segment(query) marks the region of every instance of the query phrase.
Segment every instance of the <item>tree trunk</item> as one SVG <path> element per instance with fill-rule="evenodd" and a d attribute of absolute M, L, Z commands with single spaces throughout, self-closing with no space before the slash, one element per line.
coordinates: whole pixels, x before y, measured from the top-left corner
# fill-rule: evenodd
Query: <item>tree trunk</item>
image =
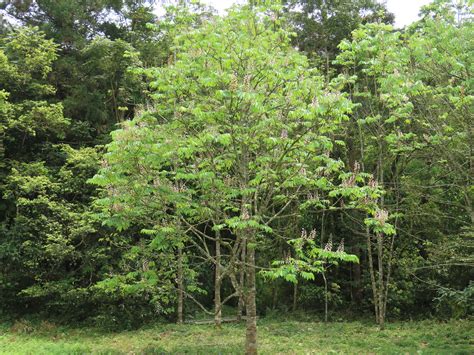
<path fill-rule="evenodd" d="M 378 293 L 379 315 L 379 326 L 382 331 L 384 328 L 384 320 L 385 316 L 384 311 L 384 291 L 383 268 L 383 237 L 381 233 L 377 233 L 378 256 Z"/>
<path fill-rule="evenodd" d="M 380 330 L 384 329 L 385 314 L 384 309 L 384 276 L 383 253 L 383 236 L 381 233 L 377 233 L 376 237 L 377 243 L 378 269 L 378 291 L 377 289 L 378 297 L 378 322 Z M 383 158 L 383 150 L 382 141 L 379 141 L 379 152 L 377 165 L 378 173 L 378 182 L 380 186 L 384 187 L 384 181 Z M 384 206 L 384 195 L 382 194 L 380 198 L 380 205 L 382 209 Z"/>
<path fill-rule="evenodd" d="M 277 308 L 278 296 L 278 287 L 275 285 L 274 285 L 272 293 L 272 310 L 275 310 Z"/>
<path fill-rule="evenodd" d="M 328 288 L 327 281 L 324 271 L 322 274 L 324 282 L 325 292 L 325 322 L 328 322 Z"/>
<path fill-rule="evenodd" d="M 241 264 L 240 271 L 240 289 L 243 290 L 245 289 L 245 274 L 246 254 L 247 244 L 245 236 L 242 240 Z M 237 320 L 239 323 L 242 319 L 243 310 L 245 305 L 245 297 L 242 291 L 239 295 L 238 305 Z"/>
<path fill-rule="evenodd" d="M 182 249 L 180 246 L 178 249 L 178 264 L 177 277 L 178 293 L 177 316 L 177 322 L 178 324 L 182 324 L 184 319 L 183 315 L 184 293 L 184 288 L 183 265 L 183 260 Z"/>
<path fill-rule="evenodd" d="M 247 258 L 247 280 L 246 278 L 247 283 L 246 312 L 246 332 L 245 355 L 252 355 L 257 354 L 257 333 L 256 310 L 256 286 L 255 263 L 255 241 L 252 235 L 252 237 L 248 239 Z"/>
<path fill-rule="evenodd" d="M 360 262 L 358 263 L 352 263 L 353 288 L 353 299 L 354 303 L 358 306 L 360 306 L 362 302 L 362 295 L 361 274 L 361 259 L 363 258 L 359 257 Z M 358 247 L 354 247 L 353 255 L 354 254 L 360 256 L 360 248 Z"/>
<path fill-rule="evenodd" d="M 221 292 L 221 286 L 222 282 L 221 275 L 221 256 L 220 235 L 218 231 L 216 235 L 215 249 L 216 247 L 215 254 L 215 271 L 214 304 L 215 312 L 214 319 L 216 327 L 220 327 L 222 322 L 222 315 Z"/>
<path fill-rule="evenodd" d="M 385 322 L 385 318 L 387 305 L 389 286 L 391 273 L 392 263 L 393 259 L 394 249 L 395 233 L 391 238 L 391 242 L 389 252 L 388 259 L 389 257 L 387 268 L 386 278 L 384 288 L 385 292 L 384 295 L 384 302 L 382 306 L 384 318 Z M 397 221 L 396 223 L 395 221 L 395 227 L 396 225 Z"/>
<path fill-rule="evenodd" d="M 378 325 L 379 321 L 379 318 L 378 291 L 376 282 L 375 277 L 375 273 L 373 265 L 372 248 L 372 244 L 370 234 L 368 230 L 368 228 L 366 232 L 367 238 L 367 250 L 369 269 L 373 294 L 373 300 L 375 311 L 375 316 L 376 322 Z"/>
<path fill-rule="evenodd" d="M 297 308 L 297 297 L 298 285 L 296 281 L 293 285 L 294 286 L 293 289 L 293 312 L 295 312 Z"/>

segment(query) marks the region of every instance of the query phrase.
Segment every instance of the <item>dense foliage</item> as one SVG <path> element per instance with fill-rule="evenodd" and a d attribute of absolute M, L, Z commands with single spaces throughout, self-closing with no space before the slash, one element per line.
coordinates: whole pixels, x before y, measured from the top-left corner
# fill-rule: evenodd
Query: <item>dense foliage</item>
<path fill-rule="evenodd" d="M 184 321 L 202 310 L 220 326 L 224 304 L 234 307 L 238 319 L 247 314 L 247 352 L 256 352 L 256 315 L 300 308 L 321 318 L 374 316 L 382 329 L 386 319 L 421 317 L 457 318 L 472 315 L 474 300 L 473 266 L 474 86 L 473 76 L 474 38 L 472 1 L 438 0 L 422 9 L 422 19 L 405 29 L 394 30 L 391 15 L 376 1 L 287 1 L 237 7 L 220 16 L 198 3 L 177 2 L 158 17 L 153 0 L 77 1 L 3 2 L 0 12 L 0 315 L 11 318 L 37 314 L 65 322 L 82 321 L 109 327 L 134 327 L 156 319 Z"/>

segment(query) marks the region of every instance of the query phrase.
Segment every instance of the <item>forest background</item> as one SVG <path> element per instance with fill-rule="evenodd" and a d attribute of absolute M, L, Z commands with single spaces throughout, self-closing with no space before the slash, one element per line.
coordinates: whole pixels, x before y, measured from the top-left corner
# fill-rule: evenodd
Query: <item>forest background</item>
<path fill-rule="evenodd" d="M 422 8 L 420 20 L 401 30 L 392 28 L 393 17 L 382 4 L 371 0 L 343 1 L 299 0 L 246 5 L 221 16 L 198 2 L 181 1 L 169 5 L 164 15 L 157 16 L 154 1 L 133 0 L 39 1 L 4 1 L 1 5 L 0 58 L 0 315 L 7 320 L 35 316 L 67 324 L 88 324 L 110 329 L 135 328 L 156 320 L 183 322 L 205 312 L 220 326 L 225 305 L 239 318 L 247 316 L 247 350 L 251 349 L 256 317 L 300 310 L 325 320 L 373 318 L 382 329 L 386 320 L 472 317 L 474 301 L 473 260 L 473 100 L 473 2 L 438 0 Z"/>

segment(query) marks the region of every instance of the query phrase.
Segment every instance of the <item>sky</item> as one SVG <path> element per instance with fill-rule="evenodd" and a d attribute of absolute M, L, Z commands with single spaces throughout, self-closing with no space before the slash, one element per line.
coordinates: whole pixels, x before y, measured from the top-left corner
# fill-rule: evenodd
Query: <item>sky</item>
<path fill-rule="evenodd" d="M 431 0 L 386 0 L 385 2 L 389 11 L 395 14 L 395 26 L 400 28 L 410 24 L 418 19 L 418 13 L 421 7 L 431 2 Z M 232 5 L 232 4 L 241 2 L 244 0 L 203 0 L 203 2 L 213 6 L 215 8 L 220 12 L 224 12 L 224 10 Z"/>
<path fill-rule="evenodd" d="M 395 14 L 395 27 L 403 27 L 410 24 L 418 19 L 418 13 L 421 7 L 428 4 L 432 2 L 432 0 L 387 0 L 386 4 L 389 11 Z"/>

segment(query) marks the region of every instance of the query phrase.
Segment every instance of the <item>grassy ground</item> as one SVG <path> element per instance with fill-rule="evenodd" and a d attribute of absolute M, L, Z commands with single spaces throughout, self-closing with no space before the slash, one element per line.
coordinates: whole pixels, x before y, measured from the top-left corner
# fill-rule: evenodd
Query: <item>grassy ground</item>
<path fill-rule="evenodd" d="M 357 353 L 406 354 L 474 354 L 474 321 L 452 321 L 445 323 L 431 321 L 391 323 L 383 333 L 370 323 L 353 322 L 328 323 L 262 319 L 259 322 L 259 346 L 261 354 Z M 211 325 L 191 325 L 157 324 L 140 330 L 114 333 L 106 332 L 91 328 L 65 328 L 46 322 L 33 326 L 25 322 L 0 326 L 0 354 L 7 354 L 137 354 L 237 354 L 242 353 L 244 334 L 244 324 L 225 324 L 219 331 Z"/>

